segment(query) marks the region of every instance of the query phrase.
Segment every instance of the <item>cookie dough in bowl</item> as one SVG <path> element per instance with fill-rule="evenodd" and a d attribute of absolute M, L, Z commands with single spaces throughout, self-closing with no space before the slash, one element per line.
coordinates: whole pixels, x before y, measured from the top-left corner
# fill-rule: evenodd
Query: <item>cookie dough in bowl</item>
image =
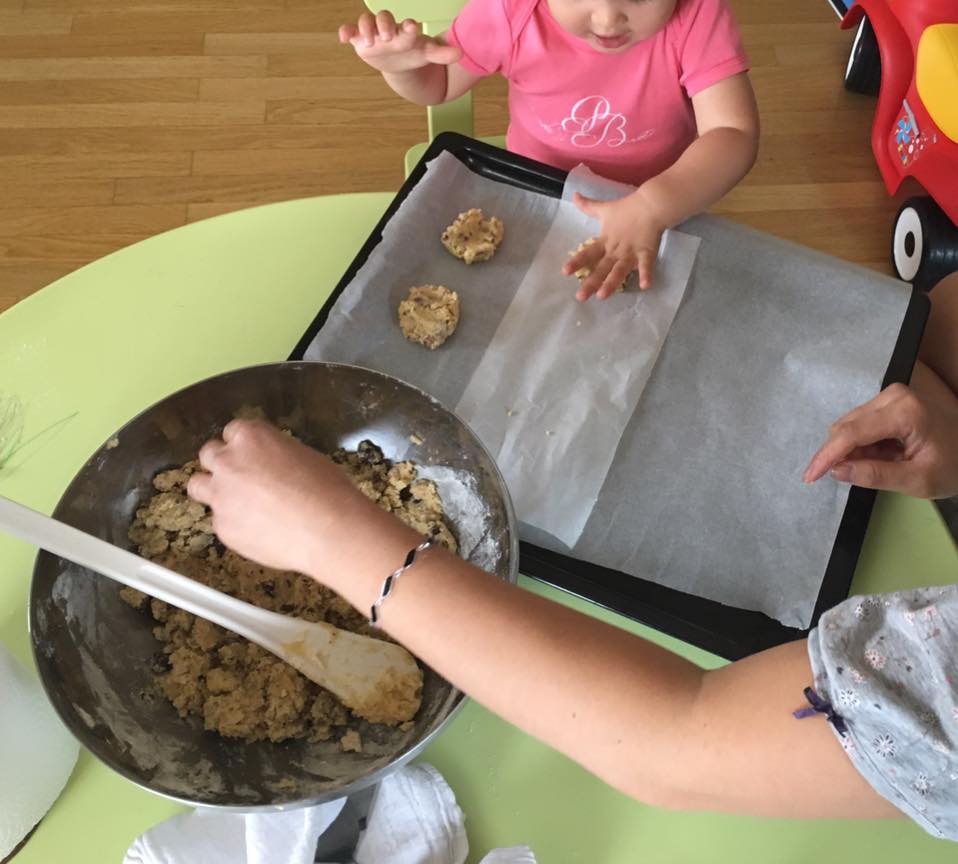
<path fill-rule="evenodd" d="M 168 661 L 152 630 L 161 623 L 122 600 L 116 583 L 45 552 L 37 557 L 30 593 L 30 631 L 35 663 L 45 692 L 65 725 L 93 755 L 134 784 L 185 804 L 244 809 L 305 806 L 352 794 L 413 758 L 461 707 L 464 696 L 428 667 L 423 667 L 421 708 L 406 729 L 349 718 L 342 724 L 331 722 L 329 738 L 309 734 L 273 742 L 267 728 L 254 729 L 251 742 L 208 731 L 198 713 L 183 717 L 155 683 Z M 515 581 L 518 555 L 514 515 L 504 483 L 492 459 L 468 428 L 428 395 L 388 375 L 341 364 L 300 362 L 271 364 L 224 373 L 175 392 L 143 412 L 105 440 L 71 482 L 54 511 L 55 518 L 123 548 L 135 548 L 127 535 L 136 514 L 158 490 L 152 485 L 156 476 L 185 465 L 228 422 L 254 405 L 265 417 L 322 452 L 358 452 L 362 441 L 372 440 L 395 466 L 414 459 L 418 478 L 434 482 L 445 509 L 447 524 L 462 557 L 504 579 Z M 224 551 L 198 529 L 181 535 L 186 549 Z M 279 600 L 286 586 L 247 572 L 246 577 Z M 235 682 L 218 672 L 208 684 L 225 695 Z M 153 542 L 145 535 L 136 546 Z M 240 727 L 249 719 L 235 715 Z"/>

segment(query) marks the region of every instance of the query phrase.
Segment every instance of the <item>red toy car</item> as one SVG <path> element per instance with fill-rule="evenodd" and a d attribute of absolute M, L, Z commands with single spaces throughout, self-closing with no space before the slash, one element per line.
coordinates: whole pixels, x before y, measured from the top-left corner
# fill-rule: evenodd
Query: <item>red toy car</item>
<path fill-rule="evenodd" d="M 873 151 L 888 192 L 894 194 L 906 177 L 913 177 L 930 196 L 907 199 L 897 214 L 892 244 L 892 259 L 899 277 L 927 290 L 948 273 L 958 270 L 958 64 L 958 0 L 858 0 L 842 18 L 842 28 L 858 27 L 845 74 L 846 89 L 879 95 L 871 141 Z"/>

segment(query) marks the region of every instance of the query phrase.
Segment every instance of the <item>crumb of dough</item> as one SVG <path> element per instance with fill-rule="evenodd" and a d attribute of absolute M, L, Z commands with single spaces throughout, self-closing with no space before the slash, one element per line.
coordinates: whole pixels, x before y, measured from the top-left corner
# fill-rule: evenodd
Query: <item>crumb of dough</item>
<path fill-rule="evenodd" d="M 160 690 L 182 717 L 199 716 L 208 730 L 247 741 L 300 739 L 354 741 L 345 729 L 357 718 L 333 695 L 266 650 L 214 624 L 126 586 L 118 593 L 127 604 L 150 615 L 154 622 L 153 633 L 162 644 L 166 662 L 156 676 Z M 154 477 L 155 494 L 137 511 L 128 533 L 140 554 L 202 583 L 266 609 L 310 621 L 327 623 L 375 638 L 388 638 L 340 596 L 301 574 L 262 567 L 223 547 L 214 536 L 209 509 L 187 497 L 186 484 L 199 465 L 194 460 Z M 355 451 L 338 450 L 331 456 L 367 496 L 417 530 L 455 551 L 458 545 L 445 519 L 436 485 L 418 476 L 414 462 L 391 463 L 374 443 L 364 440 Z M 408 682 L 393 682 L 377 695 L 387 717 L 395 699 Z M 422 675 L 412 690 L 419 694 Z"/>
<path fill-rule="evenodd" d="M 582 282 L 592 273 L 592 268 L 588 266 L 582 266 L 571 274 Z M 597 238 L 592 237 L 579 244 L 577 248 L 569 253 L 570 257 L 574 256 L 581 252 L 589 246 L 597 242 Z M 613 293 L 617 293 L 625 291 L 631 275 L 631 272 L 616 289 Z M 577 321 L 575 326 L 581 326 L 581 321 Z"/>
<path fill-rule="evenodd" d="M 409 435 L 408 439 L 413 445 L 418 446 L 422 445 L 425 439 L 414 433 Z"/>
<path fill-rule="evenodd" d="M 411 288 L 408 297 L 399 303 L 399 323 L 402 334 L 408 339 L 419 343 L 432 350 L 442 345 L 455 331 L 459 321 L 460 309 L 458 293 L 439 285 L 424 285 Z"/>
<path fill-rule="evenodd" d="M 107 441 L 106 446 L 105 444 L 106 449 L 114 449 L 119 446 L 119 440 L 118 436 L 114 436 Z"/>
<path fill-rule="evenodd" d="M 354 729 L 349 729 L 339 740 L 340 747 L 343 752 L 353 752 L 362 753 L 362 740 L 360 734 Z"/>
<path fill-rule="evenodd" d="M 503 239 L 504 231 L 503 223 L 496 217 L 484 217 L 482 209 L 474 208 L 459 214 L 455 221 L 447 227 L 441 236 L 441 241 L 451 254 L 469 264 L 490 259 L 495 253 Z"/>

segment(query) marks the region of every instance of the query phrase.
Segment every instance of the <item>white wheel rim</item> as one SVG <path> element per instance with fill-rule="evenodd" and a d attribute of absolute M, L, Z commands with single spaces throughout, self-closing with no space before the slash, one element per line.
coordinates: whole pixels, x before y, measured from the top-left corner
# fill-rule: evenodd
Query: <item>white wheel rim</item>
<path fill-rule="evenodd" d="M 858 47 L 863 35 L 866 19 L 862 18 L 857 29 L 848 57 L 845 73 L 845 81 L 849 78 Z"/>
<path fill-rule="evenodd" d="M 923 249 L 923 236 L 922 225 L 918 212 L 912 207 L 906 207 L 900 214 L 896 222 L 893 241 L 893 256 L 896 269 L 901 279 L 908 282 L 913 281 L 920 267 Z M 907 251 L 907 239 L 910 234 L 913 239 L 913 247 L 911 255 Z"/>

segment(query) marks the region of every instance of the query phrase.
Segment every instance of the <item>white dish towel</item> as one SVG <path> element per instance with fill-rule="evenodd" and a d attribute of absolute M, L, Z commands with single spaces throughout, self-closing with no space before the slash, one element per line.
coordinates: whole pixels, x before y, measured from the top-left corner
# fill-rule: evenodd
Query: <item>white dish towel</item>
<path fill-rule="evenodd" d="M 210 810 L 197 810 L 173 817 L 140 836 L 129 849 L 123 864 L 313 864 L 318 840 L 341 812 L 346 800 L 342 799 L 315 807 L 281 812 L 245 814 L 226 814 Z M 354 851 L 354 864 L 464 864 L 468 853 L 464 816 L 450 787 L 436 769 L 424 763 L 399 769 L 380 783 L 375 793 L 365 828 Z M 519 846 L 491 851 L 479 864 L 537 864 L 529 847 Z"/>

